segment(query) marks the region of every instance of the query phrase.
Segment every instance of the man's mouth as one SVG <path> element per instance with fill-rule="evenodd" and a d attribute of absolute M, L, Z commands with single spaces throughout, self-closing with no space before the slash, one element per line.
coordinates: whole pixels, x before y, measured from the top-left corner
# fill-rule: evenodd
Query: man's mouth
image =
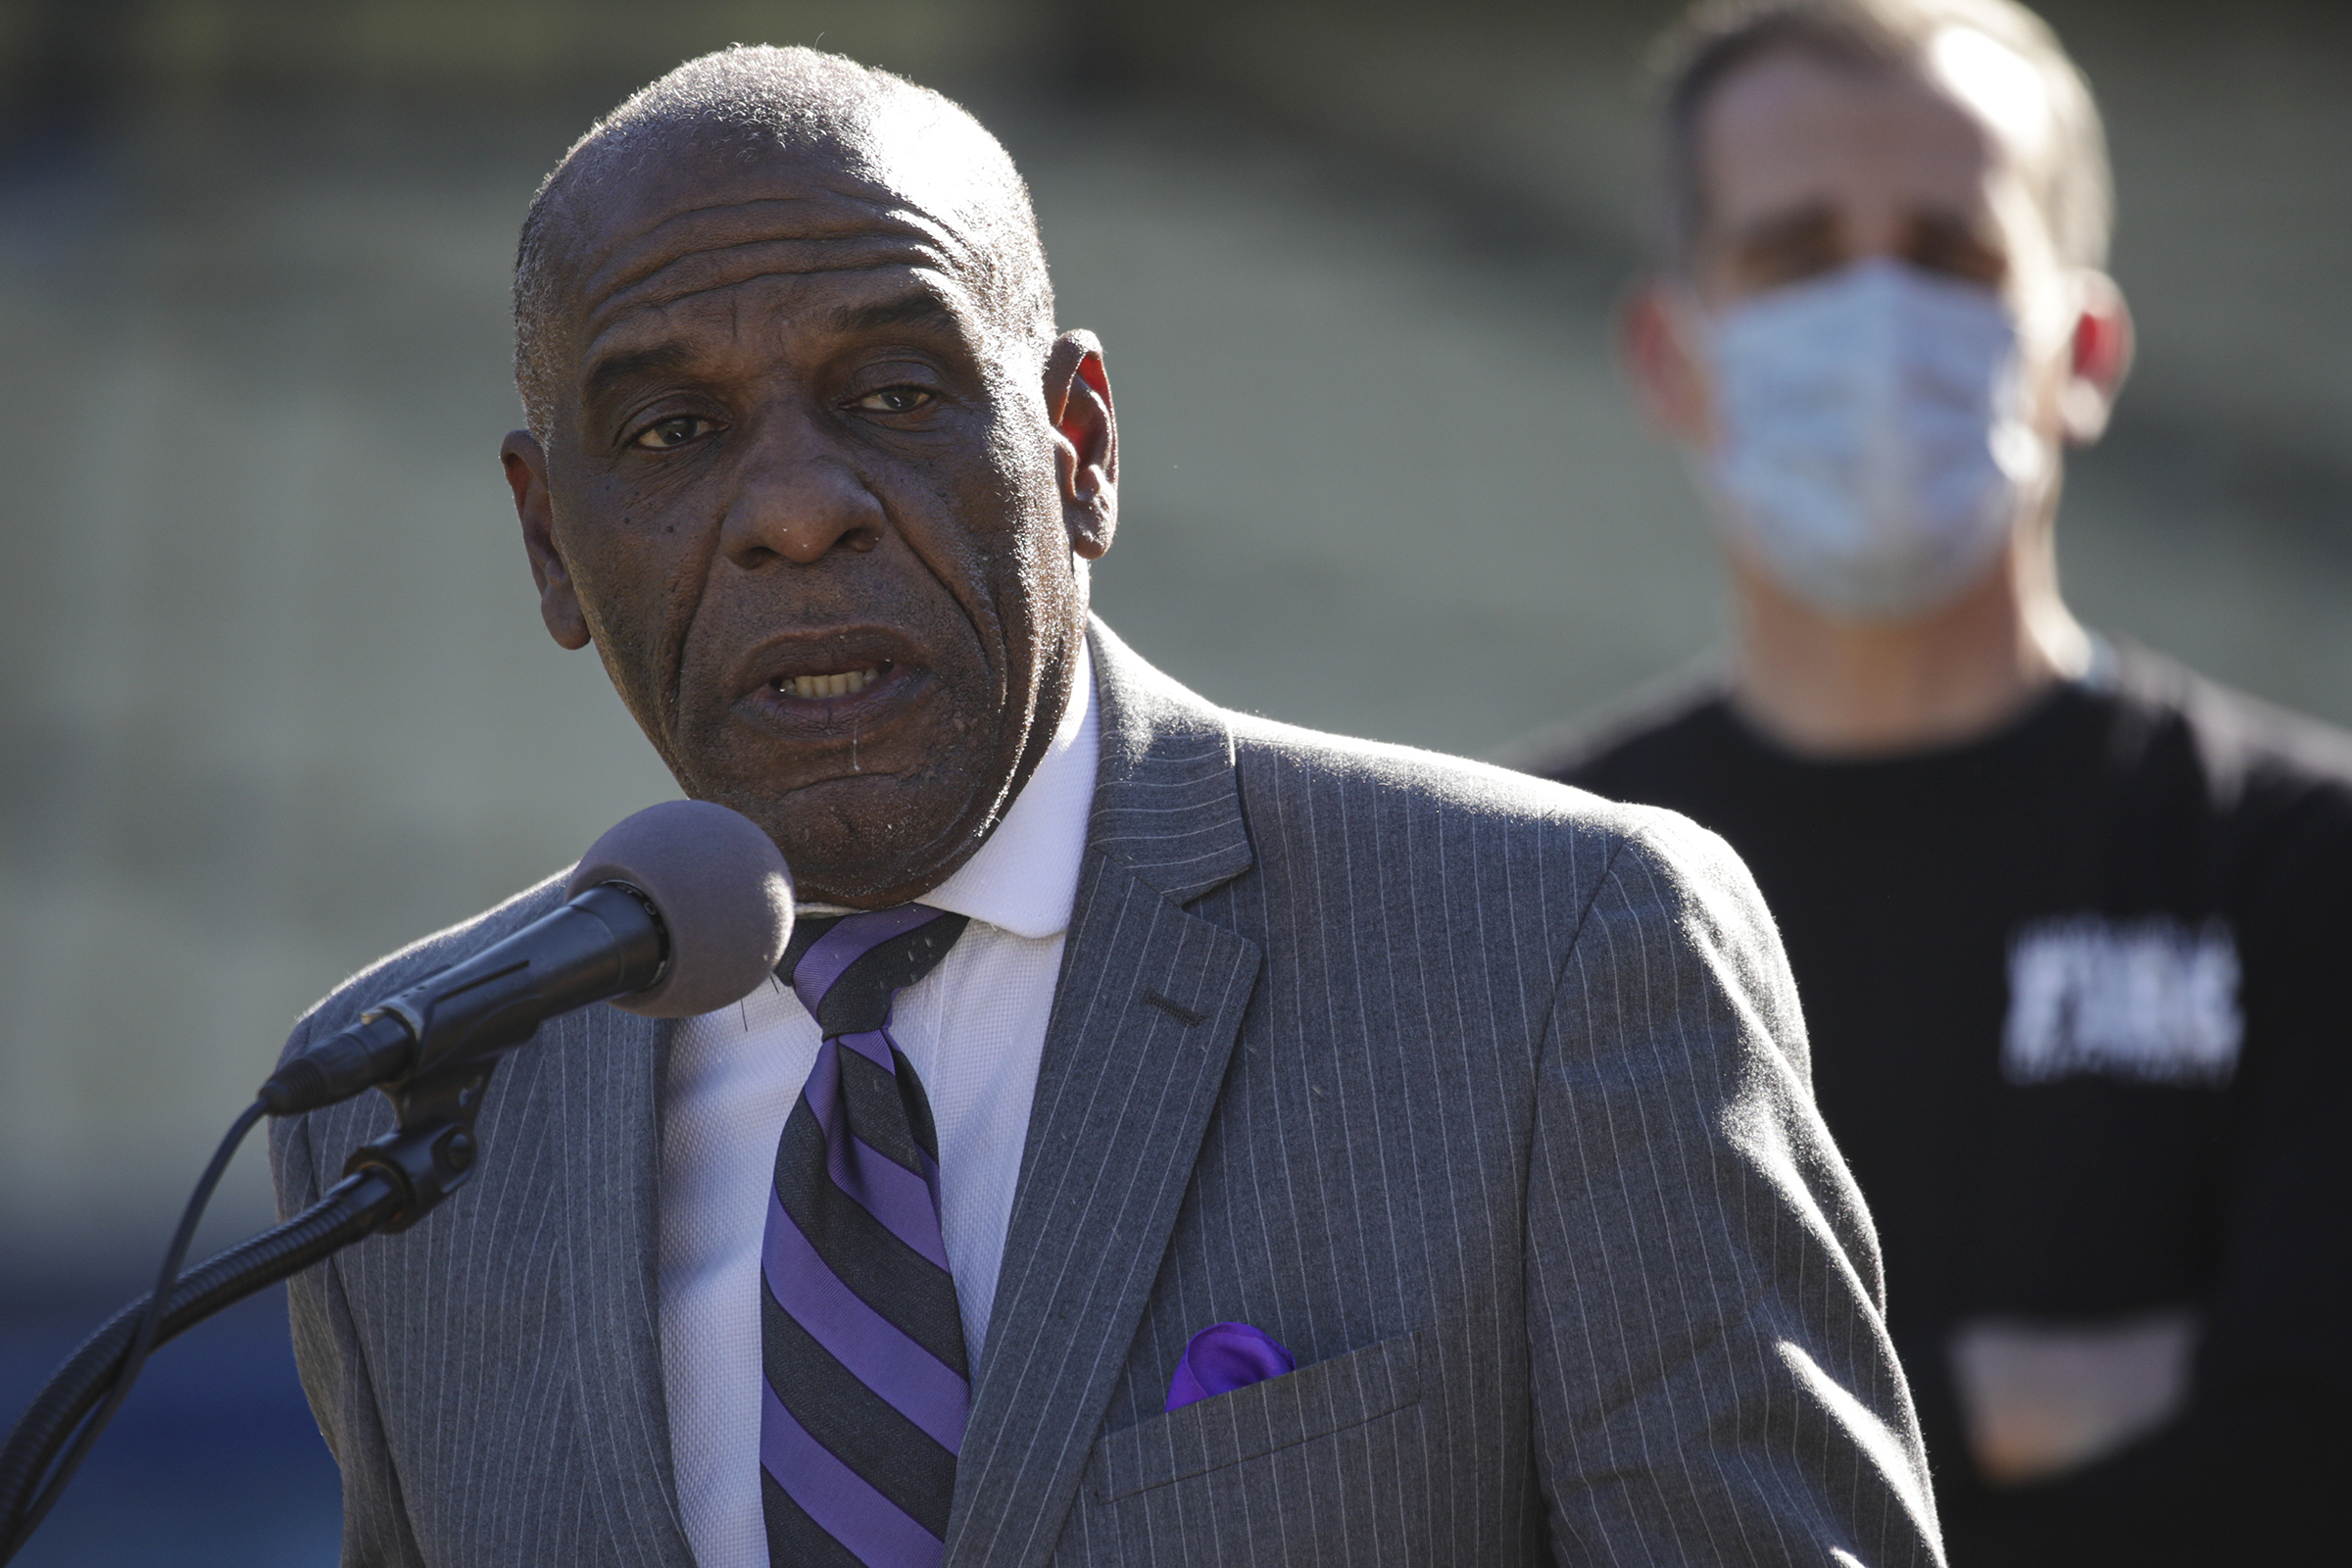
<path fill-rule="evenodd" d="M 778 676 L 770 685 L 782 696 L 808 700 L 837 699 L 858 694 L 874 682 L 884 678 L 894 666 L 889 660 L 835 671 Z"/>
<path fill-rule="evenodd" d="M 777 737 L 793 745 L 824 745 L 862 737 L 871 745 L 923 702 L 934 681 L 921 650 L 908 638 L 887 628 L 857 626 L 837 630 L 780 636 L 747 653 L 741 692 Z"/>

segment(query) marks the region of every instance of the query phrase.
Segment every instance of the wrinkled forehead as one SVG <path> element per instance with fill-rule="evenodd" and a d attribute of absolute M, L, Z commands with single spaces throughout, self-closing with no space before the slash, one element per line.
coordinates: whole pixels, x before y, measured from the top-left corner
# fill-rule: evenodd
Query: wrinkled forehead
<path fill-rule="evenodd" d="M 674 135 L 583 181 L 566 202 L 565 335 L 576 350 L 631 318 L 761 277 L 908 268 L 935 275 L 985 310 L 1004 307 L 1017 260 L 1004 254 L 1020 233 L 1002 154 L 958 126 L 909 115 L 868 118 L 793 144 L 722 127 Z"/>

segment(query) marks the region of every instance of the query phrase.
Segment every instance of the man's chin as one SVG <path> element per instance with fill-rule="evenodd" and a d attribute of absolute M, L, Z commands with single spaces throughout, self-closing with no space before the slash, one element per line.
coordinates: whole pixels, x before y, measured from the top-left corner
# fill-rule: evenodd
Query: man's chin
<path fill-rule="evenodd" d="M 743 788 L 710 796 L 753 819 L 778 846 L 792 873 L 799 899 L 867 907 L 905 902 L 945 880 L 976 851 L 989 808 L 964 781 L 862 771 L 817 775 L 784 790 Z M 941 783 L 962 784 L 943 801 Z"/>

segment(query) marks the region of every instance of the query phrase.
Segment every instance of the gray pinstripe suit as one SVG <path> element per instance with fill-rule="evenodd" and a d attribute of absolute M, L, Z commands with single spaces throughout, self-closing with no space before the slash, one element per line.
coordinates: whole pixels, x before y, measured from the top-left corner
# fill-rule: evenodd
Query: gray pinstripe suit
<path fill-rule="evenodd" d="M 1774 931 L 1745 871 L 1718 840 L 1681 820 L 1458 760 L 1309 734 L 1215 710 L 1152 671 L 1097 625 L 1103 751 L 1091 833 L 955 1497 L 951 1564 L 1930 1563 L 1939 1558 L 1911 1410 L 1880 1320 L 1878 1259 L 1867 1216 L 1811 1105 L 1798 1007 Z M 347 1252 L 293 1286 L 295 1340 L 307 1386 L 345 1473 L 347 1563 L 686 1565 L 671 1481 L 656 1316 L 657 1112 L 666 1027 L 602 1006 L 552 1025 L 502 1069 L 481 1123 L 486 1159 L 472 1186 L 416 1229 Z M 1159 1409 L 1185 1339 L 1216 1320 L 1252 1322 L 1295 1352 L 1300 1371 L 1165 1415 Z M 346 984 L 295 1031 L 339 1027 L 368 1000 L 540 913 L 560 896 L 551 882 Z M 372 1096 L 280 1128 L 272 1152 L 282 1203 L 305 1203 L 386 1118 Z"/>

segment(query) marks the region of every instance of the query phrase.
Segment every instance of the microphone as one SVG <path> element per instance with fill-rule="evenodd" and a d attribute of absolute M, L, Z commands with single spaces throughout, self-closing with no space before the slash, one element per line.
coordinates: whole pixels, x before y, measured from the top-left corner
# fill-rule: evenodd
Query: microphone
<path fill-rule="evenodd" d="M 789 941 L 795 905 L 788 870 L 768 836 L 741 814 L 710 802 L 672 801 L 638 811 L 598 839 L 568 878 L 565 904 L 491 947 L 379 1002 L 355 1023 L 282 1062 L 258 1095 L 272 1116 L 298 1113 L 349 1098 L 373 1085 L 482 1062 L 528 1040 L 544 1020 L 605 1001 L 647 1016 L 683 1018 L 739 1002 L 771 974 Z"/>

